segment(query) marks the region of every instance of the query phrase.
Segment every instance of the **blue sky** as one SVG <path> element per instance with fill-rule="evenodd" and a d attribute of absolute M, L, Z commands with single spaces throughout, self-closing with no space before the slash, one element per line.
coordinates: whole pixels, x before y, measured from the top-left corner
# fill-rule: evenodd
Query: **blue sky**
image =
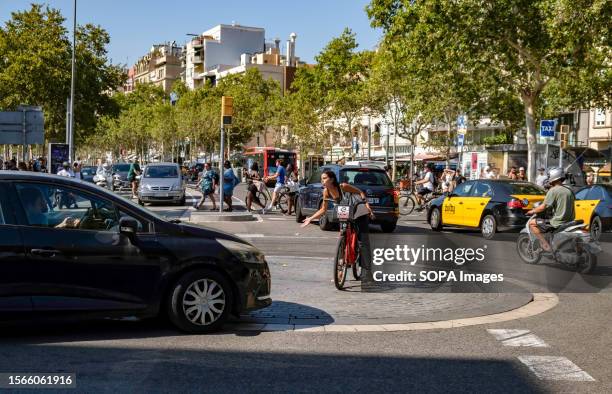
<path fill-rule="evenodd" d="M 314 58 L 330 39 L 340 34 L 345 27 L 350 27 L 356 34 L 360 49 L 373 49 L 382 33 L 371 28 L 364 8 L 369 2 L 365 0 L 322 0 L 294 1 L 266 0 L 262 1 L 234 0 L 213 1 L 175 0 L 159 2 L 152 0 L 79 0 L 77 4 L 77 23 L 92 23 L 100 25 L 110 33 L 109 56 L 113 62 L 133 64 L 138 58 L 146 53 L 152 44 L 175 40 L 182 45 L 187 39 L 186 33 L 200 33 L 220 23 L 230 24 L 234 21 L 240 25 L 263 27 L 266 31 L 266 39 L 272 40 L 277 36 L 284 43 L 292 31 L 297 34 L 296 54 L 304 61 L 313 62 Z M 27 9 L 34 0 L 0 0 L 0 24 L 4 24 L 13 11 Z M 68 23 L 67 28 L 72 29 L 72 0 L 51 0 L 44 3 L 61 10 Z"/>

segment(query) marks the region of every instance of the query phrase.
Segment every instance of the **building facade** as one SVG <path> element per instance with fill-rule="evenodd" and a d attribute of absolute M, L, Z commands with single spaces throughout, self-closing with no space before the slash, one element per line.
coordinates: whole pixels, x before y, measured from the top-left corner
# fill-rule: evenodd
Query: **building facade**
<path fill-rule="evenodd" d="M 151 83 L 162 88 L 166 93 L 170 93 L 175 80 L 180 79 L 182 69 L 181 65 L 182 49 L 173 42 L 163 44 L 153 45 L 148 53 L 139 59 L 134 66 L 133 86 L 144 83 Z"/>

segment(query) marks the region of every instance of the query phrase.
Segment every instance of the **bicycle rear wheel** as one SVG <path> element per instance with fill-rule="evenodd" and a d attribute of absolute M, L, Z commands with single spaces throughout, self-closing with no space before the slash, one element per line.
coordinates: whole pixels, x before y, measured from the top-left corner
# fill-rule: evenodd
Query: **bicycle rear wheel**
<path fill-rule="evenodd" d="M 288 193 L 284 192 L 280 194 L 278 201 L 278 205 L 280 209 L 280 210 L 283 214 L 287 212 L 288 212 L 288 207 L 289 197 Z"/>
<path fill-rule="evenodd" d="M 338 290 L 342 290 L 346 279 L 347 269 L 347 264 L 345 258 L 345 245 L 346 239 L 344 235 L 339 240 L 335 259 L 334 266 L 334 282 L 335 286 Z"/>
<path fill-rule="evenodd" d="M 404 196 L 400 196 L 398 203 L 399 211 L 401 215 L 408 215 L 412 213 L 415 207 L 415 202 L 412 196 L 402 195 Z"/>

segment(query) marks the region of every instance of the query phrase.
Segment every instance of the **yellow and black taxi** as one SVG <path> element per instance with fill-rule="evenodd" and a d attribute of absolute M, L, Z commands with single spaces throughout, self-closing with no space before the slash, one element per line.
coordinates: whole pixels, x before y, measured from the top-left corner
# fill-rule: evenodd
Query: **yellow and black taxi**
<path fill-rule="evenodd" d="M 515 230 L 524 227 L 528 217 L 524 214 L 533 207 L 534 203 L 545 200 L 545 191 L 536 185 L 525 181 L 505 180 L 486 180 L 482 179 L 468 181 L 459 185 L 449 194 L 439 197 L 432 201 L 427 212 L 427 220 L 433 230 L 438 231 L 445 226 L 473 228 L 479 228 L 485 239 L 491 239 L 497 231 Z"/>
<path fill-rule="evenodd" d="M 591 186 L 587 186 L 581 189 L 576 193 L 575 210 L 575 216 L 576 220 L 581 220 L 589 226 L 586 228 L 590 230 L 593 239 L 598 240 L 603 232 L 612 230 L 612 184 L 596 184 Z"/>

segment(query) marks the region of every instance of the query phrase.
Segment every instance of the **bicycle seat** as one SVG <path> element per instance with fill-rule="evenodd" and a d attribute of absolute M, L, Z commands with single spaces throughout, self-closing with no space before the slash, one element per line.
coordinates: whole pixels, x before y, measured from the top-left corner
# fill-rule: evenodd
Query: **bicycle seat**
<path fill-rule="evenodd" d="M 568 228 L 577 225 L 582 224 L 585 222 L 582 220 L 575 220 L 564 224 L 560 226 L 554 230 L 554 233 L 558 233 Z"/>

